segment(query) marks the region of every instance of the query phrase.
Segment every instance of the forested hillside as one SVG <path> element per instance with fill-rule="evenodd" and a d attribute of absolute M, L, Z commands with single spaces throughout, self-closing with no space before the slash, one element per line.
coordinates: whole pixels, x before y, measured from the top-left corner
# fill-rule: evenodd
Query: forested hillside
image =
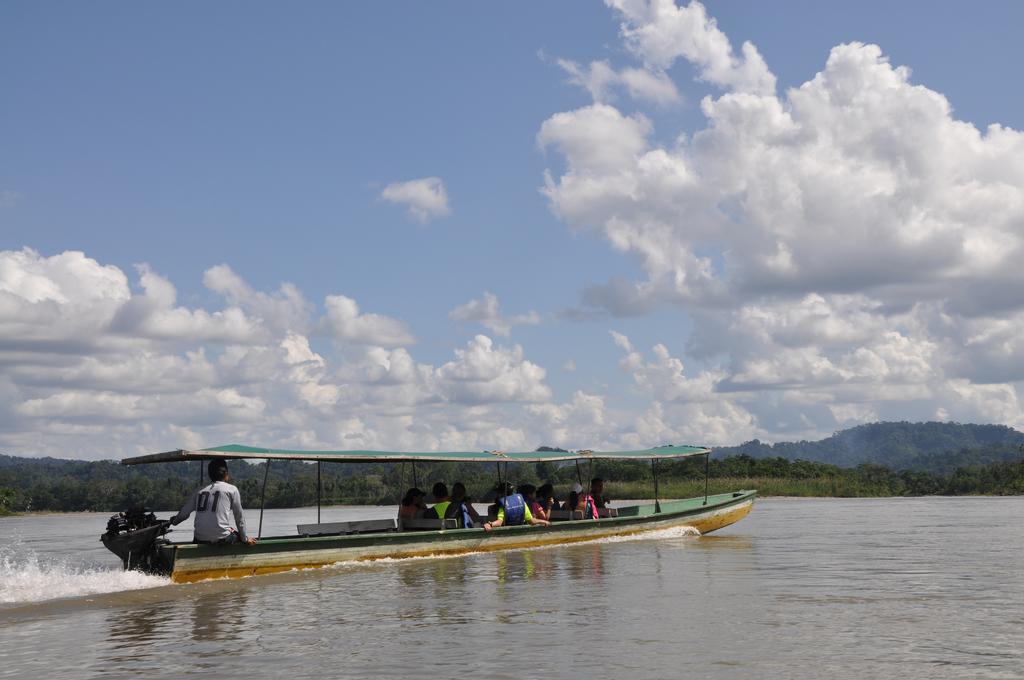
<path fill-rule="evenodd" d="M 738 446 L 715 448 L 715 456 L 722 457 L 744 454 L 756 458 L 781 457 L 792 460 L 816 461 L 847 467 L 868 463 L 883 465 L 894 470 L 912 470 L 944 475 L 951 474 L 956 468 L 1016 460 L 1021 455 L 1020 448 L 1024 443 L 1024 434 L 1006 426 L 932 422 L 922 423 L 898 422 L 877 422 L 837 432 L 821 441 L 780 442 L 773 445 L 754 440 Z"/>
<path fill-rule="evenodd" d="M 991 494 L 1024 494 L 1024 435 L 1008 427 L 946 423 L 877 423 L 840 432 L 822 441 L 769 444 L 754 441 L 735 447 L 716 449 L 709 466 L 712 491 L 754 487 L 769 495 L 856 496 Z M 35 459 L 0 455 L 0 512 L 48 510 L 69 511 L 113 511 L 141 505 L 151 509 L 173 510 L 202 482 L 202 463 L 173 463 L 127 467 L 111 461 L 89 462 L 45 458 Z M 394 504 L 414 481 L 411 466 L 328 464 L 320 468 L 323 503 Z M 316 503 L 316 465 L 291 461 L 274 461 L 270 468 L 266 492 L 266 507 L 297 507 Z M 434 481 L 463 481 L 476 499 L 485 499 L 496 478 L 493 465 L 444 463 L 417 465 L 417 484 L 427 491 Z M 605 477 L 612 498 L 634 498 L 651 496 L 649 464 L 618 461 L 595 461 L 592 473 Z M 510 464 L 508 477 L 516 483 L 551 481 L 563 495 L 580 474 L 584 481 L 591 471 L 586 463 L 578 474 L 575 464 Z M 661 464 L 662 487 L 666 494 L 695 495 L 703 492 L 704 461 L 703 457 Z M 230 467 L 233 482 L 240 487 L 246 507 L 259 506 L 264 465 L 232 460 Z"/>

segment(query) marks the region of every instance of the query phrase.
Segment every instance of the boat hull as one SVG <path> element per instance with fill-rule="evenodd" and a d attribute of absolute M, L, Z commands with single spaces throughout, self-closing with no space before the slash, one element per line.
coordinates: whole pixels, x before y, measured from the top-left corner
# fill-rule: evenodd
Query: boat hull
<path fill-rule="evenodd" d="M 653 506 L 637 506 L 621 509 L 618 517 L 601 519 L 557 522 L 548 527 L 530 526 L 500 527 L 490 532 L 479 529 L 456 529 L 415 532 L 389 532 L 351 535 L 267 538 L 252 547 L 243 545 L 221 546 L 186 544 L 169 544 L 159 548 L 165 561 L 172 565 L 171 579 L 178 584 L 216 578 L 234 578 L 325 566 L 340 562 L 432 556 L 440 556 L 527 548 L 580 542 L 615 536 L 624 536 L 679 526 L 689 526 L 705 534 L 737 522 L 750 512 L 757 492 L 743 491 L 707 497 L 706 506 L 703 497 L 662 503 L 660 512 L 655 512 Z"/>

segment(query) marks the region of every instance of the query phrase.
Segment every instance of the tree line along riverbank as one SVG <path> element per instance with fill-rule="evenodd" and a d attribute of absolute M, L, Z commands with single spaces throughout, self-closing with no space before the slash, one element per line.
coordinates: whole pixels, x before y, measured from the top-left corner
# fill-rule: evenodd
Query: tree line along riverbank
<path fill-rule="evenodd" d="M 756 458 L 743 454 L 711 459 L 707 467 L 709 493 L 755 488 L 764 496 L 863 497 L 942 495 L 1024 495 L 1024 461 L 1018 459 L 957 467 L 947 473 L 922 470 L 895 470 L 870 462 L 850 467 L 778 457 Z M 0 513 L 35 511 L 116 511 L 136 506 L 162 510 L 177 508 L 200 484 L 201 463 L 192 462 L 126 467 L 111 461 L 92 462 L 0 456 Z M 556 492 L 566 495 L 572 483 L 592 475 L 604 477 L 606 493 L 612 499 L 650 498 L 654 493 L 650 465 L 629 461 L 594 461 L 593 467 L 546 463 L 509 465 L 508 478 L 515 483 L 555 483 Z M 323 504 L 395 504 L 414 481 L 410 465 L 324 463 L 321 468 L 321 496 Z M 302 507 L 317 503 L 317 466 L 296 461 L 273 461 L 267 481 L 266 506 L 270 508 Z M 490 500 L 489 492 L 496 480 L 494 465 L 439 463 L 417 465 L 415 482 L 427 491 L 435 481 L 464 482 L 475 500 Z M 663 498 L 697 497 L 705 492 L 705 460 L 703 457 L 659 463 L 659 495 Z M 263 479 L 264 463 L 230 462 L 232 481 L 240 488 L 245 507 L 258 507 Z"/>

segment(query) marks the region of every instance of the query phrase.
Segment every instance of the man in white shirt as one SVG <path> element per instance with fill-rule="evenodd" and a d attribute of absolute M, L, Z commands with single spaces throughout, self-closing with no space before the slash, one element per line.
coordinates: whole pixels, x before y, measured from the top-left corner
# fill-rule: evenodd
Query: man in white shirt
<path fill-rule="evenodd" d="M 211 483 L 194 493 L 177 514 L 171 520 L 172 524 L 177 525 L 189 517 L 194 510 L 196 512 L 194 539 L 196 543 L 221 544 L 245 543 L 251 545 L 256 544 L 256 539 L 247 537 L 246 532 L 239 489 L 230 483 L 226 461 L 222 459 L 212 459 L 208 465 L 208 473 Z"/>

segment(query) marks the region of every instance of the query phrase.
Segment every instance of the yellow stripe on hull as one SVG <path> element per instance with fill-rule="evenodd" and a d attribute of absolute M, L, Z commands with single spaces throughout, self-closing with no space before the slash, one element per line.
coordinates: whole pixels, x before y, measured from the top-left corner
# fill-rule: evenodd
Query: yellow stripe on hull
<path fill-rule="evenodd" d="M 595 524 L 578 530 L 551 532 L 540 529 L 502 537 L 501 529 L 472 540 L 454 540 L 447 542 L 438 539 L 405 546 L 373 545 L 289 551 L 278 553 L 248 555 L 236 553 L 230 555 L 177 559 L 171 578 L 174 583 L 188 583 L 217 578 L 236 578 L 303 569 L 318 568 L 345 561 L 370 561 L 389 558 L 394 559 L 433 556 L 453 556 L 471 553 L 499 551 L 583 542 L 608 537 L 633 535 L 678 526 L 692 526 L 704 535 L 736 522 L 749 514 L 754 501 L 750 499 L 742 503 L 694 515 L 625 526 Z"/>

